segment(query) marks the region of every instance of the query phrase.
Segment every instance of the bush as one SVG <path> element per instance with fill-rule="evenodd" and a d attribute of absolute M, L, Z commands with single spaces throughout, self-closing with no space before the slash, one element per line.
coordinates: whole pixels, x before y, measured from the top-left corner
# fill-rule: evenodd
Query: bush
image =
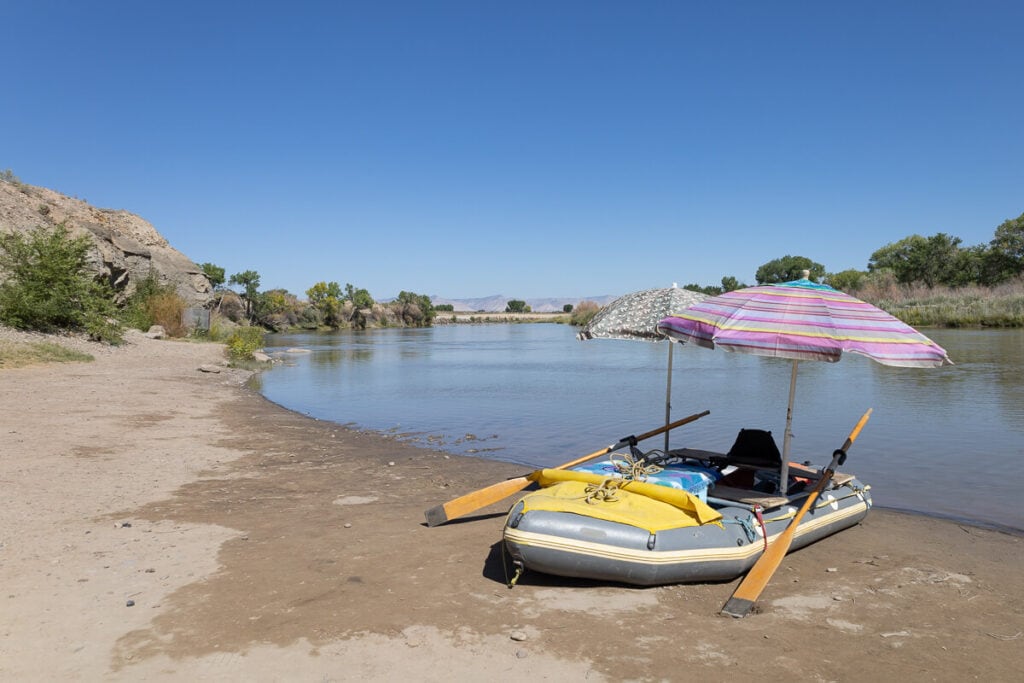
<path fill-rule="evenodd" d="M 183 322 L 184 311 L 186 307 L 183 299 L 175 293 L 162 293 L 150 298 L 146 303 L 146 309 L 154 325 L 159 325 L 163 327 L 167 335 L 171 337 L 183 337 L 188 332 Z"/>
<path fill-rule="evenodd" d="M 147 276 L 136 284 L 134 291 L 127 301 L 119 317 L 125 325 L 145 332 L 155 324 L 163 327 L 168 336 L 180 337 L 185 335 L 186 329 L 182 319 L 186 303 L 176 292 L 173 285 L 162 285 L 155 272 L 151 271 Z"/>
<path fill-rule="evenodd" d="M 211 341 L 226 343 L 239 326 L 231 320 L 213 310 L 210 317 L 210 326 L 209 330 L 205 332 L 205 337 Z"/>
<path fill-rule="evenodd" d="M 595 302 L 589 301 L 583 301 L 578 304 L 571 313 L 570 319 L 570 323 L 575 326 L 584 326 L 590 322 L 592 318 L 596 315 L 600 308 Z"/>
<path fill-rule="evenodd" d="M 121 327 L 114 317 L 113 291 L 105 284 L 94 280 L 86 271 L 91 241 L 87 236 L 72 237 L 64 224 L 50 228 L 39 228 L 29 233 L 16 232 L 0 235 L 0 270 L 7 278 L 0 286 L 0 321 L 17 328 L 51 332 L 62 329 L 84 331 L 94 338 L 111 343 L 121 343 Z"/>
<path fill-rule="evenodd" d="M 235 360 L 248 360 L 252 359 L 254 353 L 262 348 L 264 344 L 264 330 L 259 327 L 238 327 L 230 336 L 226 342 L 230 356 Z"/>

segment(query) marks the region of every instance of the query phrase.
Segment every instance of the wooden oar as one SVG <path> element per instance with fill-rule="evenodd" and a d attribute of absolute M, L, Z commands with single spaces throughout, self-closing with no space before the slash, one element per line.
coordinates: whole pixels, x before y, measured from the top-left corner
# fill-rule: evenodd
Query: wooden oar
<path fill-rule="evenodd" d="M 739 618 L 747 615 L 789 550 L 801 520 L 820 494 L 831 480 L 836 468 L 845 462 L 847 450 L 851 447 L 872 413 L 872 409 L 868 409 L 856 425 L 841 449 L 834 451 L 832 461 L 823 472 L 819 481 L 786 529 L 776 540 L 771 543 L 734 592 L 720 612 L 723 614 Z"/>
<path fill-rule="evenodd" d="M 499 482 L 470 493 L 425 511 L 426 520 L 429 527 L 437 526 L 480 509 L 505 498 L 527 487 L 531 482 L 527 475 Z M 585 456 L 552 469 L 566 469 L 626 446 L 636 441 L 641 441 L 701 418 L 711 412 L 707 411 L 692 415 L 637 436 L 626 437 L 618 442 Z"/>

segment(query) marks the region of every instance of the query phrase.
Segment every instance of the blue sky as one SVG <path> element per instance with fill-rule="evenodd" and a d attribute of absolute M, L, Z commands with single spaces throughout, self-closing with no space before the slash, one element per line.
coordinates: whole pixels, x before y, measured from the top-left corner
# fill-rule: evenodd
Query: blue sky
<path fill-rule="evenodd" d="M 752 284 L 757 266 L 788 253 L 808 256 L 832 271 L 865 267 L 873 250 L 912 234 L 951 233 L 969 245 L 989 242 L 998 223 L 1024 213 L 1024 55 L 1019 38 L 1024 2 L 488 2 L 95 2 L 35 0 L 5 6 L 0 27 L 5 62 L 0 113 L 0 169 L 10 168 L 23 181 L 142 215 L 191 260 L 261 273 L 263 289 L 282 287 L 301 295 L 318 280 L 349 282 L 383 299 L 403 290 L 449 297 L 597 296 L 685 282 L 716 285 L 725 274 Z"/>

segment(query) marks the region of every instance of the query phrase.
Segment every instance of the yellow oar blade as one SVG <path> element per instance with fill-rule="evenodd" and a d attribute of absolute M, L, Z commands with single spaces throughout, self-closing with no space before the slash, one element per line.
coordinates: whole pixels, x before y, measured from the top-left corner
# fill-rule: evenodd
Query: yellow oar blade
<path fill-rule="evenodd" d="M 819 494 L 831 479 L 831 474 L 826 470 L 827 477 L 823 475 L 818 484 L 808 497 L 805 503 L 783 533 L 769 545 L 765 552 L 754 565 L 721 610 L 723 614 L 739 618 L 747 615 L 787 553 L 790 547 L 798 525 L 803 516 L 817 498 Z"/>
<path fill-rule="evenodd" d="M 832 462 L 824 471 L 819 481 L 786 529 L 775 541 L 771 542 L 765 552 L 754 565 L 723 607 L 720 613 L 739 618 L 746 616 L 750 611 L 790 548 L 798 527 L 804 516 L 830 481 L 840 460 L 845 458 L 845 451 L 851 447 L 872 413 L 872 409 L 868 409 L 859 421 L 844 444 L 842 449 L 835 451 Z"/>
<path fill-rule="evenodd" d="M 532 482 L 524 476 L 492 484 L 485 488 L 470 493 L 443 504 L 430 509 L 425 512 L 426 520 L 429 527 L 437 526 L 485 507 L 501 500 L 527 487 Z"/>

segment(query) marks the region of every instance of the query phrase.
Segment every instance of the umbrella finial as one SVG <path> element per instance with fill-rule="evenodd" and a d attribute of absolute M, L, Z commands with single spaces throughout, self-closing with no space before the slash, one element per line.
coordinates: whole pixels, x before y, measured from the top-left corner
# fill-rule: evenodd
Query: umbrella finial
<path fill-rule="evenodd" d="M 801 271 L 801 275 L 802 279 L 809 279 L 810 274 L 810 270 L 805 269 Z"/>

